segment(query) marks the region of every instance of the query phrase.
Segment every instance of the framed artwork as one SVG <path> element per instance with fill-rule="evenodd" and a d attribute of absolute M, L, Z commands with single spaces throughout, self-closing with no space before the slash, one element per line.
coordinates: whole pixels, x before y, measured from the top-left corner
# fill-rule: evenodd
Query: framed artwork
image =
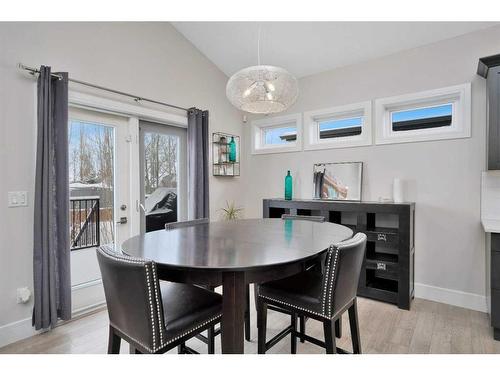
<path fill-rule="evenodd" d="M 323 163 L 314 165 L 313 183 L 314 199 L 334 200 L 361 201 L 362 193 L 362 176 L 363 162 L 343 162 L 341 163 Z"/>

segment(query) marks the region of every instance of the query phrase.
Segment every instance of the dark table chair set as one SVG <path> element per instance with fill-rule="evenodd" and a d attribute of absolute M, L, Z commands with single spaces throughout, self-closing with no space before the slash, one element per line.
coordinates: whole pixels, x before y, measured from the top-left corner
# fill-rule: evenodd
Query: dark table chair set
<path fill-rule="evenodd" d="M 291 338 L 291 354 L 296 353 L 298 339 L 324 347 L 327 353 L 346 353 L 335 345 L 335 337 L 340 335 L 340 319 L 343 313 L 348 311 L 354 353 L 361 353 L 356 301 L 356 292 L 366 244 L 366 235 L 359 233 L 354 236 L 348 227 L 324 222 L 324 217 L 305 217 L 285 215 L 282 219 L 257 219 L 210 223 L 207 219 L 167 224 L 165 229 L 130 238 L 118 252 L 112 247 L 103 246 L 97 250 L 109 315 L 109 336 L 108 353 L 119 353 L 121 339 L 127 340 L 133 353 L 163 353 L 177 347 L 179 353 L 197 353 L 184 343 L 195 336 L 206 343 L 208 353 L 214 353 L 216 335 L 221 333 L 222 353 L 243 353 L 244 336 L 248 341 L 250 334 L 249 284 L 256 284 L 256 295 L 258 338 L 258 353 L 263 353 L 289 334 Z M 291 325 L 266 343 L 267 309 L 272 309 L 289 315 Z M 305 319 L 314 319 L 323 322 L 324 342 L 305 333 Z M 223 295 L 213 292 L 213 287 L 223 286 Z M 301 324 L 299 331 L 296 324 L 300 320 Z M 221 329 L 215 329 L 220 322 Z"/>

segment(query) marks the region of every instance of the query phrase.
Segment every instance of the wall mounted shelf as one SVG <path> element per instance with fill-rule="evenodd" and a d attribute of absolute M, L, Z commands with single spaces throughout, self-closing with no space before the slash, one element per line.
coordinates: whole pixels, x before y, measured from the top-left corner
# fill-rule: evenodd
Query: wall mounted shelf
<path fill-rule="evenodd" d="M 212 154 L 213 176 L 229 177 L 240 176 L 240 137 L 232 134 L 218 132 L 212 133 Z M 234 147 L 234 151 L 230 152 L 232 147 Z"/>

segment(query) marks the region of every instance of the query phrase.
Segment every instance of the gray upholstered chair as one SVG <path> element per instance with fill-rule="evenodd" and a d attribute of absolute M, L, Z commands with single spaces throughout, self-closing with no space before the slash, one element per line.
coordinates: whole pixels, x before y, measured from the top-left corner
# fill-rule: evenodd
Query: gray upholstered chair
<path fill-rule="evenodd" d="M 109 331 L 108 354 L 119 354 L 121 339 L 127 341 L 135 353 L 163 353 L 178 346 L 180 353 L 197 353 L 184 345 L 187 340 L 205 330 L 214 330 L 214 326 L 219 323 L 222 315 L 222 297 L 218 294 L 196 286 L 167 282 L 159 282 L 155 263 L 147 260 L 129 257 L 116 252 L 109 246 L 102 246 L 96 250 L 105 293 L 109 318 Z M 214 353 L 214 334 L 208 346 L 208 353 Z"/>
<path fill-rule="evenodd" d="M 361 347 L 358 320 L 356 296 L 360 274 L 365 253 L 366 241 L 366 235 L 358 232 L 354 237 L 339 244 L 330 246 L 326 254 L 324 271 L 320 273 L 315 270 L 311 270 L 283 279 L 269 282 L 259 285 L 257 305 L 258 333 L 258 353 L 262 354 L 289 333 L 291 334 L 291 352 L 295 355 L 297 346 L 297 337 L 325 348 L 327 353 L 342 353 L 346 351 L 336 347 L 335 330 L 334 323 L 339 320 L 344 312 L 348 311 L 352 338 L 353 352 L 357 354 L 361 353 Z M 275 306 L 287 311 L 291 316 L 291 325 L 270 341 L 266 342 L 267 306 Z M 322 322 L 324 330 L 324 342 L 297 331 L 297 318 L 299 314 Z"/>

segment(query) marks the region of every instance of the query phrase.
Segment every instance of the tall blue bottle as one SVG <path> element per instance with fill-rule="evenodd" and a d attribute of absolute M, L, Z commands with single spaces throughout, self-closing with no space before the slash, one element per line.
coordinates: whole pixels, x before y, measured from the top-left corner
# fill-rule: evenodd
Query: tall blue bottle
<path fill-rule="evenodd" d="M 285 178 L 285 200 L 292 200 L 292 178 L 289 169 Z"/>
<path fill-rule="evenodd" d="M 236 162 L 236 144 L 234 140 L 234 137 L 231 137 L 231 141 L 229 143 L 229 161 L 232 162 Z"/>

